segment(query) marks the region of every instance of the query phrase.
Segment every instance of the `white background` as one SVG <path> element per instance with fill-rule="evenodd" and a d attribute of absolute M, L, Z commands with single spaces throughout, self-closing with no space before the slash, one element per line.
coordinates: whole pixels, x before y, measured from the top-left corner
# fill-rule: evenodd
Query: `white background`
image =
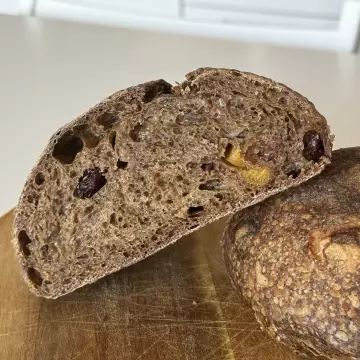
<path fill-rule="evenodd" d="M 187 34 L 234 39 L 251 42 L 260 42 L 278 44 L 290 46 L 347 51 L 354 51 L 356 42 L 360 15 L 360 4 L 358 0 L 203 0 L 35 0 L 0 0 L 0 12 L 9 12 L 15 14 L 32 12 L 35 16 L 52 17 L 82 22 L 106 24 L 124 27 L 140 28 Z"/>

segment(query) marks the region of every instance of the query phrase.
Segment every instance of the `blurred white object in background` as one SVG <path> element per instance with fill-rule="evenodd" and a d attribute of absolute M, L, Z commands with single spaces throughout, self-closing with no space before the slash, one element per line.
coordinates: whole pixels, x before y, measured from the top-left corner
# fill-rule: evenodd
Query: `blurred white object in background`
<path fill-rule="evenodd" d="M 33 9 L 36 0 L 0 0 L 0 13 L 7 14 L 15 15 L 30 14 Z"/>
<path fill-rule="evenodd" d="M 203 36 L 234 39 L 251 42 L 257 42 L 340 51 L 354 51 L 357 43 L 360 15 L 360 0 L 197 0 L 0 0 L 0 11 L 14 13 L 31 13 L 36 16 L 51 17 L 91 23 L 98 23 L 124 27 L 147 29 Z"/>

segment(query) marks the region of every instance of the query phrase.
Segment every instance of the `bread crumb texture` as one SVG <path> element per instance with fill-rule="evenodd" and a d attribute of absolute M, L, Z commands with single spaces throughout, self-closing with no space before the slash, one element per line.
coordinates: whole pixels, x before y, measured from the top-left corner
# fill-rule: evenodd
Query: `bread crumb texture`
<path fill-rule="evenodd" d="M 225 215 L 259 201 L 279 191 L 302 182 L 320 172 L 330 160 L 332 140 L 326 121 L 307 99 L 283 85 L 259 76 L 234 70 L 203 68 L 189 74 L 184 82 L 174 86 L 162 80 L 152 81 L 117 92 L 57 131 L 51 139 L 25 184 L 17 209 L 14 227 L 14 244 L 25 280 L 36 294 L 47 297 L 57 297 L 149 256 L 184 235 Z"/>

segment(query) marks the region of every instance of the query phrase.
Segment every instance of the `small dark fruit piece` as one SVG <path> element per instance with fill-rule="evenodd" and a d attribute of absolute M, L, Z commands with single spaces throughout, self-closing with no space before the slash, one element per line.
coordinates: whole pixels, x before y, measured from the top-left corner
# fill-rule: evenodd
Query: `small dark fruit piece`
<path fill-rule="evenodd" d="M 320 157 L 324 155 L 325 151 L 324 150 L 324 144 L 322 139 L 319 133 L 313 130 L 310 130 L 305 133 L 303 138 L 303 142 L 304 146 L 303 155 L 306 160 L 311 161 L 311 160 L 317 162 L 320 158 Z"/>
<path fill-rule="evenodd" d="M 85 170 L 83 174 L 80 178 L 76 188 L 74 192 L 74 196 L 81 198 L 90 198 L 102 188 L 105 184 L 107 180 L 99 168 L 95 167 L 96 168 L 90 168 Z"/>

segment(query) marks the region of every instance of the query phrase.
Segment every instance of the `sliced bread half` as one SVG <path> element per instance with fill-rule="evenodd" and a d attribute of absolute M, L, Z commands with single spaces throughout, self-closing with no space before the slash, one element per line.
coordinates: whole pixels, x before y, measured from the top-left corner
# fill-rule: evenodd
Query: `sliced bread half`
<path fill-rule="evenodd" d="M 184 83 L 173 86 L 163 80 L 153 81 L 117 92 L 62 128 L 51 138 L 39 160 L 28 177 L 17 208 L 14 229 L 14 245 L 24 278 L 33 292 L 46 298 L 55 298 L 145 258 L 187 234 L 219 218 L 258 202 L 275 193 L 302 182 L 319 173 L 330 160 L 332 139 L 325 119 L 306 98 L 273 80 L 249 73 L 226 69 L 203 68 L 188 74 Z"/>

